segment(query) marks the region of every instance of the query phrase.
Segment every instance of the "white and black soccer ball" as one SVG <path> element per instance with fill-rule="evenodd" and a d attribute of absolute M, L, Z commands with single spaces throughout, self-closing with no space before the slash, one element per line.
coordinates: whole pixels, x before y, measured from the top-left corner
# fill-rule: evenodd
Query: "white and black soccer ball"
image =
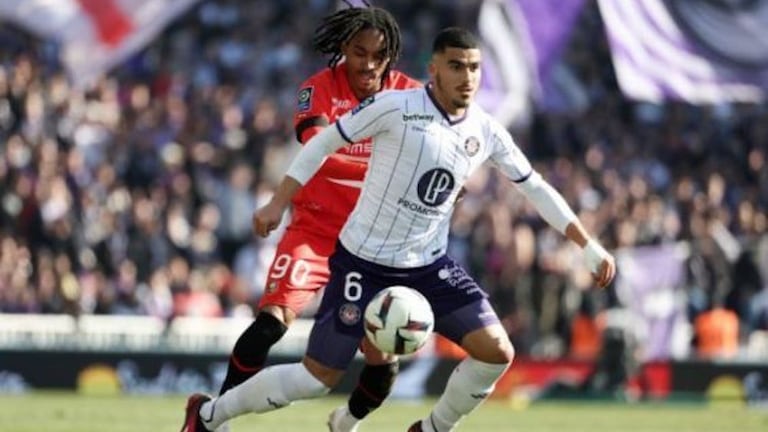
<path fill-rule="evenodd" d="M 434 324 L 434 316 L 430 305 L 426 298 L 416 290 L 403 286 L 393 286 L 385 289 L 376 294 L 367 306 L 364 315 L 364 324 L 367 337 L 382 352 L 401 355 L 414 353 L 426 343 L 433 330 Z"/>

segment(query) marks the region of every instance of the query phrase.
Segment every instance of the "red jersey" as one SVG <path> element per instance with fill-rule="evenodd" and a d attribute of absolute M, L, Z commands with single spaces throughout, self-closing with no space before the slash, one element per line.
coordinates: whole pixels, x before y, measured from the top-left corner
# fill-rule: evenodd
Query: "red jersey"
<path fill-rule="evenodd" d="M 312 179 L 303 186 L 293 199 L 293 216 L 290 229 L 302 230 L 334 238 L 338 236 L 340 230 L 357 201 L 371 151 L 371 141 L 367 140 L 342 147 L 337 153 L 330 155 Z M 294 122 L 297 138 L 303 144 L 323 128 L 354 107 L 360 102 L 354 94 L 348 82 L 346 64 L 342 63 L 332 69 L 326 68 L 312 76 L 302 84 L 298 93 L 298 101 Z M 391 71 L 384 83 L 383 89 L 403 89 L 421 87 L 421 83 L 398 71 Z"/>

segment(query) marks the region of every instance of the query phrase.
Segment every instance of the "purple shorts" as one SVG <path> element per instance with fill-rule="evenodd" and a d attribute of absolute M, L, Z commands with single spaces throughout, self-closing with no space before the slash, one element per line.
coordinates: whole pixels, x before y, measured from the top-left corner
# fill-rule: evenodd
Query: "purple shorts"
<path fill-rule="evenodd" d="M 435 331 L 459 344 L 467 333 L 499 322 L 498 317 L 488 301 L 488 296 L 465 270 L 445 254 L 435 262 L 426 266 L 408 269 L 394 268 L 372 263 L 355 256 L 337 242 L 336 250 L 329 260 L 331 275 L 320 306 L 316 315 L 307 350 L 307 356 L 330 368 L 345 370 L 353 358 L 364 334 L 363 315 L 366 306 L 373 296 L 381 290 L 390 286 L 399 285 L 410 287 L 422 293 L 430 303 L 435 316 Z"/>

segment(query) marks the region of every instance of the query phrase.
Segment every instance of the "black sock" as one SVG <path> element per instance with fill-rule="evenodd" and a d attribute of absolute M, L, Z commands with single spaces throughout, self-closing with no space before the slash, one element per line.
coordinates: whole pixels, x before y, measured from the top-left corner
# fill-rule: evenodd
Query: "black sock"
<path fill-rule="evenodd" d="M 357 386 L 352 393 L 349 400 L 348 405 L 350 413 L 355 417 L 359 419 L 363 419 L 371 412 L 378 408 L 390 393 L 396 376 L 399 369 L 399 364 L 396 362 L 390 364 L 378 365 L 365 365 L 360 375 Z"/>
<path fill-rule="evenodd" d="M 259 313 L 256 319 L 239 337 L 230 356 L 227 374 L 219 393 L 221 395 L 233 387 L 238 385 L 257 373 L 264 365 L 270 348 L 282 337 L 287 330 L 287 326 L 282 322 L 269 313 Z"/>

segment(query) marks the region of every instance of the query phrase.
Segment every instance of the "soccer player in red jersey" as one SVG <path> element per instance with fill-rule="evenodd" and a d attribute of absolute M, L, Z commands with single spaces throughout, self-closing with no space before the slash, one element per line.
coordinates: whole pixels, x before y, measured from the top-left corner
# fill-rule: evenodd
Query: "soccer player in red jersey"
<path fill-rule="evenodd" d="M 341 228 L 357 201 L 370 154 L 370 139 L 346 147 L 328 158 L 318 173 L 292 201 L 292 219 L 278 245 L 256 319 L 240 336 L 230 356 L 227 375 L 221 389 L 220 394 L 243 382 L 261 369 L 265 363 L 269 350 L 285 333 L 289 325 L 327 282 L 329 277 L 328 258 L 333 252 Z M 309 77 L 299 88 L 294 122 L 297 139 L 304 143 L 340 116 L 359 104 L 364 105 L 367 98 L 382 90 L 421 87 L 421 83 L 391 68 L 400 55 L 401 37 L 398 25 L 390 13 L 378 7 L 350 7 L 326 16 L 315 32 L 313 44 L 318 52 L 331 56 L 328 67 Z M 365 346 L 366 364 L 347 406 L 335 410 L 329 419 L 329 428 L 334 432 L 356 431 L 359 420 L 378 407 L 390 392 L 398 367 L 397 359 Z M 202 426 L 195 426 L 193 419 L 185 424 L 187 432 L 204 432 Z"/>

